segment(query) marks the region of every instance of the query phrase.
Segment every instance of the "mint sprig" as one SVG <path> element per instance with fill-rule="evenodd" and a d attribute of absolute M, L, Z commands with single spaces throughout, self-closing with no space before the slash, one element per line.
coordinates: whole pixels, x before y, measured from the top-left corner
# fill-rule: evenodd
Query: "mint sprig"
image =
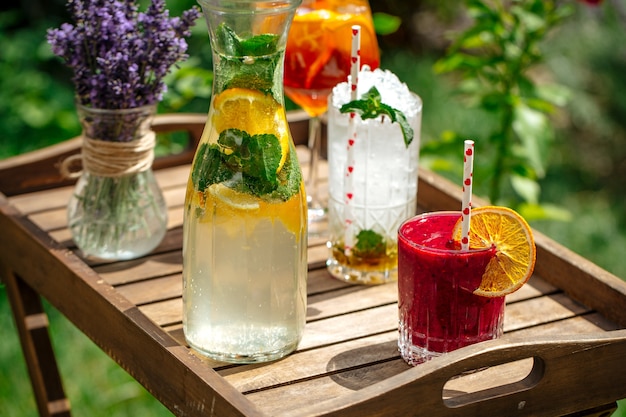
<path fill-rule="evenodd" d="M 253 195 L 270 200 L 279 199 L 285 201 L 298 191 L 301 178 L 297 169 L 297 162 L 288 157 L 279 173 L 276 172 L 280 163 L 281 155 L 281 148 L 278 138 L 272 134 L 249 135 L 247 132 L 236 129 L 227 129 L 220 134 L 217 144 L 204 144 L 200 147 L 192 175 L 192 182 L 197 190 L 203 191 L 211 185 L 222 182 L 233 181 L 232 188 Z M 290 155 L 295 155 L 295 150 L 290 149 Z M 240 180 L 235 181 L 236 175 L 240 176 Z"/>
<path fill-rule="evenodd" d="M 226 55 L 236 57 L 255 56 L 255 57 L 268 55 L 276 52 L 279 35 L 275 34 L 261 34 L 245 39 L 240 38 L 231 28 L 224 23 L 221 23 L 216 30 L 217 42 L 221 49 Z"/>
<path fill-rule="evenodd" d="M 408 149 L 414 137 L 414 132 L 407 120 L 405 115 L 400 111 L 386 104 L 382 103 L 382 99 L 380 94 L 376 87 L 372 87 L 369 91 L 364 94 L 361 99 L 351 101 L 343 105 L 340 109 L 340 113 L 355 113 L 360 115 L 361 119 L 374 119 L 381 116 L 388 116 L 393 123 L 397 122 L 400 126 L 405 144 Z"/>
<path fill-rule="evenodd" d="M 237 173 L 241 173 L 243 186 L 257 196 L 273 192 L 278 187 L 277 171 L 281 155 L 281 148 L 278 138 L 272 134 L 250 135 L 246 132 L 236 129 L 226 129 L 219 135 L 218 144 L 209 145 L 205 144 L 199 157 L 204 159 L 201 163 L 196 164 L 196 168 L 192 174 L 192 179 L 200 191 L 213 184 L 230 180 Z"/>
<path fill-rule="evenodd" d="M 199 148 L 193 166 L 193 170 L 191 174 L 195 189 L 202 191 L 206 190 L 210 185 L 226 181 L 232 178 L 234 173 L 223 160 L 223 155 L 220 149 L 217 145 L 210 145 L 204 142 Z"/>
<path fill-rule="evenodd" d="M 226 24 L 222 23 L 216 29 L 216 49 L 223 57 L 217 62 L 218 70 L 222 76 L 215 80 L 221 85 L 217 85 L 217 92 L 222 91 L 227 88 L 239 87 L 259 90 L 265 92 L 270 92 L 274 84 L 274 77 L 280 61 L 278 51 L 279 34 L 264 34 L 256 35 L 246 39 L 241 38 Z"/>
<path fill-rule="evenodd" d="M 357 241 L 354 250 L 356 255 L 363 258 L 378 258 L 385 254 L 386 248 L 383 236 L 372 230 L 364 229 L 359 232 L 356 237 Z"/>

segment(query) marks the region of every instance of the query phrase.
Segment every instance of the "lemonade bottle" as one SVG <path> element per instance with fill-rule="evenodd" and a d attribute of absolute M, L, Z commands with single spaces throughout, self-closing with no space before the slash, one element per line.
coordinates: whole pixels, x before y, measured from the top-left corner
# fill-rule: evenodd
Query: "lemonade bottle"
<path fill-rule="evenodd" d="M 271 2 L 200 0 L 208 24 L 213 54 L 214 80 L 208 119 L 194 159 L 187 188 L 184 211 L 183 262 L 183 327 L 186 339 L 192 348 L 216 360 L 234 362 L 260 362 L 277 359 L 294 350 L 300 341 L 305 321 L 306 304 L 307 244 L 306 198 L 300 169 L 287 122 L 283 102 L 282 72 L 287 30 L 299 1 L 285 0 Z"/>

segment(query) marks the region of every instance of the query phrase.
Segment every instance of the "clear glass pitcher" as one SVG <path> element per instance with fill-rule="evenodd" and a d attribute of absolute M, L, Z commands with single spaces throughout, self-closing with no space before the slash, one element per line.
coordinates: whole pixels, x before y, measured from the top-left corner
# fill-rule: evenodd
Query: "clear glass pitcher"
<path fill-rule="evenodd" d="M 250 1 L 199 0 L 208 24 L 213 54 L 214 84 L 208 119 L 193 162 L 187 189 L 184 212 L 183 269 L 183 326 L 186 339 L 194 349 L 216 360 L 242 363 L 275 360 L 295 350 L 301 338 L 306 314 L 307 234 L 306 200 L 300 168 L 284 110 L 283 83 L 283 59 L 288 29 L 300 0 Z"/>

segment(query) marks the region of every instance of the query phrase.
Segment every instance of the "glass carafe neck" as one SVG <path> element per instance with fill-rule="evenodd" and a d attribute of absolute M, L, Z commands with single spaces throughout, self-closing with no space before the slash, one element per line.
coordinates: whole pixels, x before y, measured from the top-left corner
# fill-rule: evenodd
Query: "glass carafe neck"
<path fill-rule="evenodd" d="M 300 0 L 261 1 L 237 0 L 233 1 L 223 0 L 197 0 L 202 7 L 209 31 L 213 56 L 214 78 L 213 93 L 217 94 L 228 88 L 242 88 L 253 89 L 272 94 L 277 101 L 284 102 L 282 85 L 284 52 L 290 24 Z"/>

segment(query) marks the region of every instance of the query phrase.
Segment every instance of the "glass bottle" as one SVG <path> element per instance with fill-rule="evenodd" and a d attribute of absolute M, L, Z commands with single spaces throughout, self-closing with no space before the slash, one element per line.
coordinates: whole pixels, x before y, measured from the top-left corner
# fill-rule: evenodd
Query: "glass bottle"
<path fill-rule="evenodd" d="M 149 128 L 157 106 L 151 105 L 126 109 L 100 109 L 77 105 L 78 114 L 82 126 L 83 147 L 80 157 L 83 169 L 68 204 L 68 223 L 74 242 L 85 257 L 109 260 L 125 260 L 137 258 L 151 252 L 162 240 L 167 230 L 167 207 L 160 188 L 151 169 L 154 156 L 155 133 Z M 71 161 L 71 157 L 62 165 L 62 171 Z M 72 177 L 77 175 L 64 173 Z"/>
<path fill-rule="evenodd" d="M 306 314 L 307 235 L 306 200 L 300 169 L 286 118 L 282 86 L 284 51 L 288 29 L 299 0 L 253 1 L 199 0 L 208 24 L 213 56 L 214 81 L 208 119 L 193 162 L 187 189 L 184 211 L 183 264 L 183 327 L 186 339 L 192 348 L 216 360 L 242 363 L 261 362 L 277 359 L 295 350 L 301 338 Z"/>

